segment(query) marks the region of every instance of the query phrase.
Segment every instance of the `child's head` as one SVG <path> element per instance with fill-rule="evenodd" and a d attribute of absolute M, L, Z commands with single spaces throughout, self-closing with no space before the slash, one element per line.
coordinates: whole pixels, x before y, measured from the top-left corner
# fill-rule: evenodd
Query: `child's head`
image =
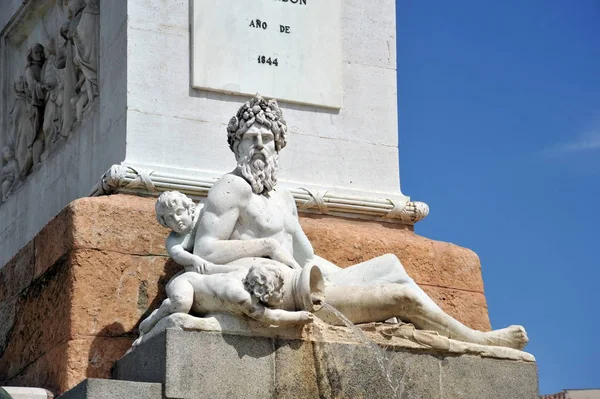
<path fill-rule="evenodd" d="M 177 233 L 181 233 L 189 231 L 192 228 L 195 210 L 195 205 L 189 197 L 177 191 L 172 191 L 168 192 L 165 192 L 160 195 L 155 205 L 156 219 L 162 226 L 170 228 Z"/>
<path fill-rule="evenodd" d="M 266 305 L 271 306 L 278 306 L 283 300 L 284 291 L 283 288 L 283 278 L 280 271 L 276 266 L 265 264 L 261 265 L 255 265 L 250 268 L 244 280 L 244 286 L 247 291 Z"/>

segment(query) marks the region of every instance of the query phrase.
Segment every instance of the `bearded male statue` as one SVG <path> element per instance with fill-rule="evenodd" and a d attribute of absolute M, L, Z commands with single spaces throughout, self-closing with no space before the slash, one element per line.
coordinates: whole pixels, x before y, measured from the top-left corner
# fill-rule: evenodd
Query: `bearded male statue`
<path fill-rule="evenodd" d="M 287 126 L 277 102 L 256 96 L 244 104 L 230 121 L 227 129 L 229 146 L 236 156 L 237 167 L 219 179 L 211 189 L 206 200 L 203 215 L 197 223 L 193 253 L 209 262 L 220 265 L 230 265 L 232 270 L 250 266 L 268 258 L 295 269 L 316 265 L 321 269 L 328 283 L 325 289 L 326 301 L 341 312 L 354 323 L 379 322 L 395 317 L 420 329 L 431 330 L 450 338 L 473 343 L 522 349 L 528 340 L 524 327 L 517 326 L 486 332 L 471 329 L 445 313 L 407 274 L 397 256 L 389 254 L 343 269 L 315 255 L 313 247 L 300 226 L 294 198 L 288 191 L 277 185 L 277 166 L 279 153 L 286 146 Z M 334 324 L 342 324 L 321 310 L 316 315 Z"/>

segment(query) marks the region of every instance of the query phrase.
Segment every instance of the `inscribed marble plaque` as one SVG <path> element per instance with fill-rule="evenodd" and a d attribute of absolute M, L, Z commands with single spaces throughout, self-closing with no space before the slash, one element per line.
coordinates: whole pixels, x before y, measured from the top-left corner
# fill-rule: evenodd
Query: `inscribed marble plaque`
<path fill-rule="evenodd" d="M 293 102 L 335 108 L 342 108 L 342 76 L 341 0 L 194 0 L 192 15 L 192 86 L 196 88 L 235 94 L 252 95 L 259 93 L 265 96 Z"/>

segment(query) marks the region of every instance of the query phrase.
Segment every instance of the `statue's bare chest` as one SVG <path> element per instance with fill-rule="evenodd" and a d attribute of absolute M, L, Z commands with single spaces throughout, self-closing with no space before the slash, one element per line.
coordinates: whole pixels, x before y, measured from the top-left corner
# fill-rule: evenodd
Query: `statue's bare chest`
<path fill-rule="evenodd" d="M 289 223 L 286 222 L 289 217 L 293 217 L 286 203 L 277 192 L 274 192 L 268 197 L 261 195 L 253 195 L 247 206 L 241 210 L 238 225 L 242 233 L 254 235 L 256 237 L 269 237 L 283 233 L 289 233 Z"/>

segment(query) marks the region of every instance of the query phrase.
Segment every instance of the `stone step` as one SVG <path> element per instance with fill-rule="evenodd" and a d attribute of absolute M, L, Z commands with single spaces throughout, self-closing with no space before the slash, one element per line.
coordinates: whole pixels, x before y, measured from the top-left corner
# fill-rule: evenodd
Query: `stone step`
<path fill-rule="evenodd" d="M 103 379 L 88 378 L 56 399 L 150 399 L 162 399 L 162 385 L 159 383 L 150 383 Z"/>

